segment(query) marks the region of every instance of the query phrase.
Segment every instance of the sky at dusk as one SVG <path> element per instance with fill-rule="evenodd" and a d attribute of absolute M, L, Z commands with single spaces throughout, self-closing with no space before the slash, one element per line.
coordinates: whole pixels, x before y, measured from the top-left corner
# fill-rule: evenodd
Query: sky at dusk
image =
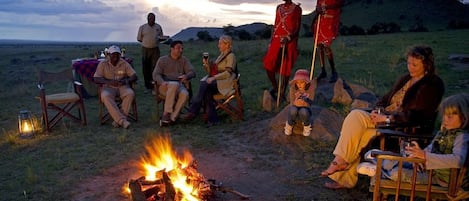
<path fill-rule="evenodd" d="M 136 36 L 138 27 L 146 22 L 146 17 L 149 12 L 155 12 L 156 20 L 162 27 L 165 35 L 171 36 L 188 27 L 220 27 L 230 24 L 235 26 L 257 22 L 262 22 L 273 25 L 276 5 L 284 2 L 280 0 L 0 0 L 0 39 L 17 39 L 63 41 L 103 41 L 136 42 Z M 308 1 L 292 1 L 301 4 L 304 15 L 313 11 L 317 0 Z"/>

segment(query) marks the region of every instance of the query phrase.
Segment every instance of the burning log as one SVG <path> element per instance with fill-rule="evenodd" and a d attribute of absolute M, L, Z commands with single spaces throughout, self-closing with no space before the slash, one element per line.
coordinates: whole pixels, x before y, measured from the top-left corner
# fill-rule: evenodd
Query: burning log
<path fill-rule="evenodd" d="M 175 201 L 186 200 L 195 201 L 208 200 L 214 196 L 215 191 L 229 192 L 241 197 L 243 199 L 248 199 L 250 197 L 232 189 L 226 188 L 215 184 L 215 180 L 208 180 L 201 174 L 197 170 L 197 161 L 193 159 L 189 152 L 185 152 L 185 157 L 181 158 L 172 150 L 169 138 L 160 138 L 146 146 L 148 154 L 143 160 L 142 166 L 147 175 L 134 180 L 129 181 L 127 190 L 130 190 L 130 196 L 133 201 Z"/>

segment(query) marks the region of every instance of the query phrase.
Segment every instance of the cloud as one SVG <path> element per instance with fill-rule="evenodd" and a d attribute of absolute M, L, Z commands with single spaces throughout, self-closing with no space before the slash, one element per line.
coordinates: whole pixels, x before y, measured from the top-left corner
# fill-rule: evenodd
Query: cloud
<path fill-rule="evenodd" d="M 138 27 L 146 22 L 146 16 L 149 11 L 157 14 L 157 21 L 163 28 L 165 35 L 173 35 L 186 27 L 219 27 L 230 24 L 234 26 L 256 22 L 273 23 L 276 5 L 284 1 L 258 0 L 135 0 L 130 1 L 126 0 L 2 0 L 2 6 L 0 6 L 0 39 L 23 39 L 46 40 L 89 41 L 113 41 L 132 42 L 136 41 L 136 35 Z M 313 8 L 313 2 L 305 1 L 312 6 L 302 5 L 304 11 Z"/>

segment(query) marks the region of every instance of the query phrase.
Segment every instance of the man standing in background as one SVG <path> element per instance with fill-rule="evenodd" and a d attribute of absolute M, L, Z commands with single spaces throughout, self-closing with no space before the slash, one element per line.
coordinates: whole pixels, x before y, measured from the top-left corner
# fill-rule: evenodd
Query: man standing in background
<path fill-rule="evenodd" d="M 150 12 L 147 16 L 147 23 L 140 26 L 138 32 L 137 36 L 137 40 L 141 43 L 142 47 L 142 72 L 144 80 L 145 89 L 144 93 L 148 93 L 153 90 L 152 78 L 152 74 L 156 64 L 160 56 L 160 50 L 158 46 L 160 38 L 163 38 L 163 32 L 162 28 L 159 24 L 155 23 L 155 14 Z"/>
<path fill-rule="evenodd" d="M 290 0 L 283 0 L 285 3 L 278 5 L 276 11 L 275 23 L 274 25 L 270 43 L 266 54 L 263 61 L 265 70 L 267 74 L 268 78 L 272 85 L 272 89 L 270 91 L 271 96 L 275 98 L 279 95 L 285 101 L 285 90 L 290 76 L 291 70 L 298 56 L 297 46 L 301 22 L 302 10 L 299 4 L 295 4 Z M 278 79 L 281 80 L 281 90 L 275 77 L 278 72 Z"/>
<path fill-rule="evenodd" d="M 322 79 L 327 77 L 327 73 L 325 69 L 325 56 L 327 56 L 330 65 L 331 71 L 331 76 L 329 80 L 330 84 L 336 82 L 338 78 L 338 74 L 336 70 L 333 55 L 331 48 L 332 41 L 335 39 L 338 34 L 340 19 L 341 9 L 343 0 L 317 0 L 316 12 L 316 16 L 313 21 L 312 28 L 312 33 L 314 34 L 318 33 L 317 37 L 317 44 L 321 69 L 320 75 L 317 78 L 319 82 Z M 317 23 L 319 18 L 319 27 Z M 315 29 L 319 28 L 318 32 Z"/>

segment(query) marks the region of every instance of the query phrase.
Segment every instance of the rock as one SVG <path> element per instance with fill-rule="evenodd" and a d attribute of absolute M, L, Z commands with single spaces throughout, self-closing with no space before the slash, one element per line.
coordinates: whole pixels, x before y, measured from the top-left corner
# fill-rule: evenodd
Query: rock
<path fill-rule="evenodd" d="M 337 139 L 339 134 L 342 123 L 344 118 L 338 113 L 329 109 L 318 106 L 312 105 L 312 133 L 309 137 L 314 139 L 333 140 Z M 269 125 L 269 134 L 274 135 L 284 135 L 284 128 L 287 117 L 289 106 L 286 106 L 283 110 L 272 119 Z M 293 135 L 302 135 L 302 131 L 303 129 L 301 124 L 295 124 L 293 130 Z"/>
<path fill-rule="evenodd" d="M 345 105 L 350 105 L 352 102 L 353 101 L 351 95 L 347 89 L 350 89 L 350 87 L 346 86 L 345 82 L 341 79 L 339 79 L 334 83 L 333 88 L 333 96 L 331 102 L 333 103 L 337 103 Z"/>
<path fill-rule="evenodd" d="M 262 104 L 264 111 L 271 112 L 275 104 L 274 102 L 275 102 L 270 94 L 268 90 L 264 90 L 263 95 L 263 99 Z"/>

